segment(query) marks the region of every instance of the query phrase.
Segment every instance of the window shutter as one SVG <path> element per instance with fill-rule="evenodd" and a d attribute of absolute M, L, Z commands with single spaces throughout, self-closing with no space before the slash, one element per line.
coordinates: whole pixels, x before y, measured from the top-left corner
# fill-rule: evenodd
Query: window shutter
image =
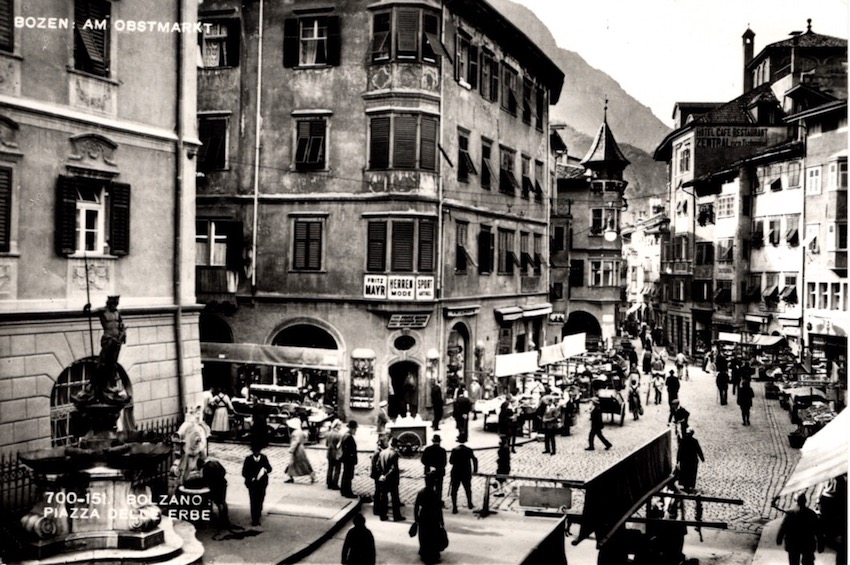
<path fill-rule="evenodd" d="M 478 255 L 479 273 L 488 273 L 492 271 L 492 264 L 490 252 L 491 242 L 491 232 L 484 230 L 478 233 Z"/>
<path fill-rule="evenodd" d="M 414 223 L 410 221 L 395 221 L 392 225 L 391 271 L 409 272 L 413 270 L 414 234 Z"/>
<path fill-rule="evenodd" d="M 293 268 L 301 270 L 319 270 L 321 267 L 321 243 L 322 223 L 319 221 L 296 221 L 295 226 L 294 257 Z"/>
<path fill-rule="evenodd" d="M 110 216 L 111 224 L 109 230 L 109 246 L 111 254 L 121 256 L 128 255 L 130 250 L 130 184 L 118 183 L 113 182 L 110 187 Z"/>
<path fill-rule="evenodd" d="M 327 18 L 327 51 L 327 65 L 336 66 L 340 65 L 341 51 L 340 17 L 336 16 L 331 16 Z"/>
<path fill-rule="evenodd" d="M 13 13 L 14 0 L 0 0 L 0 49 L 8 51 L 14 51 Z"/>
<path fill-rule="evenodd" d="M 305 120 L 297 122 L 296 147 L 296 151 L 295 158 L 296 164 L 304 164 L 307 160 L 307 152 L 310 136 L 310 128 L 311 122 Z"/>
<path fill-rule="evenodd" d="M 420 168 L 426 170 L 436 170 L 437 154 L 436 156 L 437 136 L 437 121 L 435 118 L 422 116 L 421 120 L 420 143 Z"/>
<path fill-rule="evenodd" d="M 310 142 L 308 154 L 308 162 L 312 164 L 320 167 L 324 165 L 326 123 L 324 119 L 317 119 L 309 122 L 310 130 Z"/>
<path fill-rule="evenodd" d="M 432 272 L 434 268 L 434 237 L 435 233 L 434 224 L 428 221 L 424 221 L 419 223 L 419 245 L 418 272 Z"/>
<path fill-rule="evenodd" d="M 417 116 L 397 116 L 394 121 L 393 167 L 398 168 L 415 168 L 416 164 L 416 148 Z"/>
<path fill-rule="evenodd" d="M 58 255 L 65 256 L 73 254 L 76 250 L 75 232 L 76 228 L 76 189 L 80 180 L 74 177 L 60 176 L 57 183 L 55 210 L 55 250 Z"/>
<path fill-rule="evenodd" d="M 226 25 L 228 34 L 226 41 L 226 59 L 225 64 L 230 67 L 238 67 L 240 60 L 240 47 L 241 27 L 240 20 L 236 19 L 227 21 Z"/>
<path fill-rule="evenodd" d="M 399 55 L 416 56 L 418 43 L 417 39 L 419 30 L 419 10 L 400 9 L 397 14 L 397 51 Z"/>
<path fill-rule="evenodd" d="M 295 225 L 293 261 L 293 269 L 305 269 L 307 264 L 308 228 L 308 222 L 296 221 Z"/>
<path fill-rule="evenodd" d="M 386 246 L 387 224 L 383 221 L 368 222 L 367 245 L 367 271 L 373 272 L 378 271 L 384 271 L 386 264 Z"/>
<path fill-rule="evenodd" d="M 568 283 L 570 287 L 580 287 L 584 286 L 584 260 L 570 260 L 570 264 L 569 279 Z"/>
<path fill-rule="evenodd" d="M 390 121 L 390 117 L 376 117 L 371 119 L 370 128 L 370 169 L 385 169 L 389 167 L 389 151 Z"/>
<path fill-rule="evenodd" d="M 477 45 L 470 44 L 469 51 L 469 66 L 467 80 L 473 90 L 477 89 L 478 85 L 479 67 L 479 49 Z"/>
<path fill-rule="evenodd" d="M 108 60 L 108 44 L 107 46 L 109 22 L 105 29 L 83 28 L 86 20 L 107 20 L 110 15 L 110 3 L 106 0 L 75 0 L 75 29 L 77 40 L 75 44 L 75 68 L 101 76 L 109 75 Z"/>
<path fill-rule="evenodd" d="M 308 234 L 309 242 L 307 252 L 308 268 L 315 270 L 319 270 L 321 267 L 322 231 L 322 224 L 319 220 L 318 221 L 310 222 Z"/>
<path fill-rule="evenodd" d="M 283 67 L 288 68 L 297 67 L 299 63 L 299 23 L 297 18 L 287 18 L 284 22 L 283 57 Z"/>
<path fill-rule="evenodd" d="M 11 223 L 12 189 L 12 169 L 4 167 L 0 169 L 0 252 L 10 252 Z"/>
<path fill-rule="evenodd" d="M 238 221 L 230 221 L 225 223 L 226 235 L 226 253 L 225 262 L 227 270 L 232 271 L 241 271 L 243 264 L 243 247 L 244 243 L 243 228 L 242 222 Z"/>

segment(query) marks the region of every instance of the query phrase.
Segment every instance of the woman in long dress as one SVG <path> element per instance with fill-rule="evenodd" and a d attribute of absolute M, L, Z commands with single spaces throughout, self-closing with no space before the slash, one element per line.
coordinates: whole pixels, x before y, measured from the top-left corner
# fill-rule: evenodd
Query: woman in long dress
<path fill-rule="evenodd" d="M 315 483 L 315 473 L 307 457 L 305 447 L 306 435 L 302 429 L 302 423 L 300 419 L 296 417 L 289 420 L 287 424 L 290 429 L 290 461 L 285 471 L 289 478 L 285 481 L 288 483 L 293 483 L 295 477 L 305 476 L 309 475 L 311 483 Z"/>
<path fill-rule="evenodd" d="M 419 556 L 426 565 L 437 564 L 440 560 L 440 552 L 446 547 L 442 509 L 442 500 L 435 487 L 436 483 L 436 478 L 434 474 L 427 474 L 426 479 L 426 485 L 416 496 L 414 511 L 414 520 L 418 524 Z"/>
<path fill-rule="evenodd" d="M 213 409 L 213 418 L 210 428 L 213 433 L 225 433 L 229 432 L 229 414 L 234 411 L 230 397 L 222 390 L 215 389 L 210 405 Z"/>

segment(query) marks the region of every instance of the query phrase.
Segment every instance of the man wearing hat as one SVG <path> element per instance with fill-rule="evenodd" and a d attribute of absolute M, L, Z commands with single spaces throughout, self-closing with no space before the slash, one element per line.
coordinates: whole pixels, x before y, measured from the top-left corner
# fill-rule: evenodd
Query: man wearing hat
<path fill-rule="evenodd" d="M 376 433 L 379 435 L 385 433 L 387 425 L 390 419 L 388 415 L 387 409 L 388 403 L 385 399 L 379 402 L 379 411 L 376 417 Z"/>
<path fill-rule="evenodd" d="M 704 462 L 705 460 L 699 441 L 694 437 L 694 429 L 688 427 L 684 435 L 680 440 L 677 454 L 678 472 L 678 481 L 685 492 L 691 492 L 694 490 L 698 467 L 700 461 Z"/>
<path fill-rule="evenodd" d="M 352 489 L 352 483 L 357 462 L 357 445 L 354 436 L 358 428 L 358 424 L 355 420 L 348 421 L 348 429 L 343 436 L 341 442 L 341 452 L 342 474 L 340 489 L 342 496 L 349 498 L 357 498 Z"/>
<path fill-rule="evenodd" d="M 477 420 L 477 413 L 475 410 L 476 402 L 481 399 L 482 395 L 482 389 L 477 376 L 473 376 L 470 383 L 468 390 L 468 395 L 471 405 L 473 420 Z"/>
<path fill-rule="evenodd" d="M 339 481 L 342 463 L 341 462 L 341 442 L 342 438 L 341 427 L 341 423 L 339 419 L 334 419 L 326 438 L 328 467 L 326 480 L 327 488 L 333 490 L 340 490 Z"/>
<path fill-rule="evenodd" d="M 784 547 L 788 555 L 789 565 L 813 565 L 815 561 L 814 553 L 816 548 L 821 553 L 824 549 L 824 543 L 818 516 L 813 510 L 807 507 L 807 499 L 804 492 L 797 497 L 798 508 L 787 511 L 780 528 L 777 537 L 777 544 L 782 544 L 784 539 Z"/>
<path fill-rule="evenodd" d="M 439 381 L 434 380 L 431 387 L 431 398 L 433 413 L 432 429 L 436 431 L 440 429 L 440 423 L 443 417 L 444 411 L 444 402 L 442 390 Z"/>
<path fill-rule="evenodd" d="M 452 513 L 457 515 L 457 495 L 459 487 L 462 483 L 466 494 L 469 509 L 473 508 L 471 489 L 471 481 L 472 475 L 478 472 L 478 461 L 472 449 L 465 445 L 467 438 L 466 434 L 461 434 L 458 438 L 459 445 L 452 450 L 449 461 L 452 465 L 451 474 L 451 487 Z"/>
<path fill-rule="evenodd" d="M 588 440 L 590 445 L 584 450 L 595 450 L 594 443 L 594 438 L 597 437 L 602 441 L 605 446 L 605 450 L 609 450 L 613 445 L 603 436 L 602 431 L 603 427 L 602 412 L 599 399 L 596 397 L 592 397 L 592 409 L 590 415 L 591 427 Z"/>
<path fill-rule="evenodd" d="M 444 477 L 447 464 L 447 452 L 441 445 L 441 438 L 439 434 L 434 434 L 432 438 L 432 444 L 424 449 L 421 457 L 421 461 L 424 467 L 424 472 L 426 477 L 430 476 L 433 478 L 436 491 L 442 500 L 443 484 Z"/>

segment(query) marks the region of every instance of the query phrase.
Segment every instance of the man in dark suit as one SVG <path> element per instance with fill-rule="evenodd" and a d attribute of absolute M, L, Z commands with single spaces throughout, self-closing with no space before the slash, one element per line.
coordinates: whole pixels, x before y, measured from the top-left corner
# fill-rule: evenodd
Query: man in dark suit
<path fill-rule="evenodd" d="M 249 493 L 251 520 L 252 527 L 260 527 L 260 520 L 268 482 L 268 476 L 272 469 L 269 461 L 266 455 L 261 452 L 262 446 L 255 443 L 252 447 L 252 454 L 246 457 L 243 463 L 242 474 Z"/>
<path fill-rule="evenodd" d="M 340 489 L 342 496 L 349 498 L 357 498 L 352 489 L 352 483 L 357 462 L 357 445 L 354 436 L 358 427 L 358 423 L 352 420 L 348 422 L 348 428 L 341 441 L 341 449 L 342 475 Z"/>
<path fill-rule="evenodd" d="M 459 487 L 462 483 L 466 494 L 469 509 L 473 508 L 471 492 L 471 481 L 472 475 L 478 472 L 478 461 L 472 449 L 465 445 L 467 438 L 464 434 L 458 437 L 459 445 L 452 450 L 449 461 L 452 465 L 451 474 L 451 493 L 452 505 L 454 514 L 458 514 L 457 503 L 457 495 Z"/>
<path fill-rule="evenodd" d="M 800 494 L 797 499 L 798 507 L 787 512 L 780 527 L 777 537 L 777 544 L 782 544 L 784 539 L 784 548 L 788 555 L 789 565 L 813 565 L 815 561 L 814 553 L 816 549 L 821 553 L 824 548 L 818 515 L 806 505 L 807 501 L 805 494 Z"/>
<path fill-rule="evenodd" d="M 399 488 L 400 476 L 398 448 L 398 440 L 395 436 L 390 439 L 389 446 L 382 450 L 379 457 L 381 473 L 378 480 L 382 483 L 377 503 L 381 520 L 384 521 L 388 520 L 388 511 L 389 497 L 392 497 L 393 521 L 403 521 L 405 518 L 401 514 L 400 509 Z"/>
<path fill-rule="evenodd" d="M 602 418 L 602 412 L 599 399 L 594 397 L 592 400 L 592 409 L 590 415 L 591 427 L 588 439 L 590 445 L 584 450 L 594 450 L 594 440 L 596 436 L 603 442 L 606 450 L 610 449 L 612 445 L 602 434 L 602 430 L 604 426 Z"/>
<path fill-rule="evenodd" d="M 447 462 L 447 452 L 441 445 L 441 436 L 435 433 L 432 438 L 432 444 L 424 449 L 421 457 L 421 461 L 424 467 L 424 473 L 426 477 L 430 476 L 433 478 L 435 488 L 442 501 L 443 484 Z"/>
<path fill-rule="evenodd" d="M 458 395 L 454 403 L 453 416 L 455 419 L 458 432 L 458 436 L 468 436 L 468 427 L 469 417 L 472 407 L 470 399 L 467 397 L 465 388 L 461 386 L 458 391 Z"/>
<path fill-rule="evenodd" d="M 436 431 L 440 429 L 440 423 L 443 417 L 444 410 L 444 403 L 442 389 L 439 382 L 435 380 L 432 385 L 431 390 L 431 399 L 433 410 L 433 416 L 432 429 Z"/>

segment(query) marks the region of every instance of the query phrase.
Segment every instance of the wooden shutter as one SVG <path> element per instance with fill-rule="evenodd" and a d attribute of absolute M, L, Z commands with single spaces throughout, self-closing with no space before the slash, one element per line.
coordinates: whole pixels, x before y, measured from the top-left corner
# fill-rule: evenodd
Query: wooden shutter
<path fill-rule="evenodd" d="M 478 255 L 479 273 L 488 273 L 492 271 L 491 256 L 490 257 L 491 234 L 490 230 L 483 230 L 479 232 L 478 239 Z"/>
<path fill-rule="evenodd" d="M 75 0 L 75 68 L 101 76 L 109 75 L 108 46 L 108 35 L 111 22 L 107 22 L 105 29 L 96 29 L 92 27 L 84 28 L 87 20 L 97 21 L 108 20 L 110 15 L 110 3 L 106 0 Z"/>
<path fill-rule="evenodd" d="M 238 67 L 240 59 L 240 50 L 241 24 L 239 19 L 232 19 L 226 21 L 227 36 L 226 41 L 226 59 L 224 64 L 229 67 Z"/>
<path fill-rule="evenodd" d="M 340 17 L 336 16 L 331 16 L 327 18 L 327 58 L 326 63 L 331 66 L 336 66 L 340 65 L 341 53 Z"/>
<path fill-rule="evenodd" d="M 109 243 L 110 253 L 114 255 L 123 256 L 129 254 L 130 246 L 130 184 L 112 182 L 110 189 L 110 212 Z"/>
<path fill-rule="evenodd" d="M 386 264 L 386 247 L 387 225 L 385 221 L 373 221 L 368 223 L 367 244 L 367 271 L 374 272 L 376 271 L 381 272 L 385 270 Z"/>
<path fill-rule="evenodd" d="M 437 141 L 437 119 L 432 117 L 422 116 L 420 130 L 420 168 L 426 170 L 436 170 L 437 157 L 436 153 Z"/>
<path fill-rule="evenodd" d="M 467 81 L 473 90 L 478 88 L 479 66 L 479 49 L 477 45 L 470 44 L 469 49 L 469 55 Z"/>
<path fill-rule="evenodd" d="M 386 116 L 372 118 L 370 124 L 370 169 L 385 169 L 389 167 L 390 118 Z"/>
<path fill-rule="evenodd" d="M 12 169 L 4 167 L 0 168 L 0 252 L 10 252 L 11 223 L 12 197 Z"/>
<path fill-rule="evenodd" d="M 301 270 L 319 270 L 321 267 L 321 237 L 322 225 L 320 221 L 296 221 L 295 226 L 294 251 L 294 263 L 293 268 Z"/>
<path fill-rule="evenodd" d="M 297 122 L 296 143 L 296 148 L 295 161 L 297 165 L 301 165 L 307 162 L 307 152 L 310 136 L 310 121 L 306 120 Z"/>
<path fill-rule="evenodd" d="M 433 223 L 429 221 L 422 221 L 419 225 L 419 244 L 418 267 L 418 272 L 431 272 L 434 270 L 435 232 L 435 227 Z"/>
<path fill-rule="evenodd" d="M 324 119 L 314 119 L 309 122 L 309 130 L 310 140 L 307 157 L 308 162 L 318 168 L 324 167 L 326 123 Z"/>
<path fill-rule="evenodd" d="M 299 45 L 300 41 L 299 32 L 299 22 L 297 18 L 287 18 L 284 22 L 283 57 L 283 67 L 288 68 L 297 67 L 299 63 L 300 53 Z"/>
<path fill-rule="evenodd" d="M 224 223 L 226 238 L 226 253 L 225 262 L 227 270 L 232 271 L 241 271 L 243 264 L 243 247 L 244 243 L 243 224 L 241 221 L 229 221 Z"/>
<path fill-rule="evenodd" d="M 400 56 L 417 56 L 419 29 L 419 18 L 420 10 L 416 9 L 399 9 L 397 13 L 397 54 Z"/>
<path fill-rule="evenodd" d="M 417 116 L 397 116 L 394 121 L 393 150 L 393 155 L 392 164 L 394 168 L 415 168 L 416 164 L 416 150 Z"/>
<path fill-rule="evenodd" d="M 14 44 L 13 11 L 14 0 L 0 0 L 0 49 L 11 52 L 14 51 Z"/>
<path fill-rule="evenodd" d="M 411 221 L 393 221 L 392 226 L 391 257 L 391 271 L 408 272 L 413 271 L 414 233 L 414 223 Z"/>
<path fill-rule="evenodd" d="M 76 250 L 76 219 L 77 197 L 77 187 L 81 180 L 75 177 L 60 176 L 57 181 L 55 211 L 55 250 L 58 255 L 65 256 L 73 254 Z"/>

